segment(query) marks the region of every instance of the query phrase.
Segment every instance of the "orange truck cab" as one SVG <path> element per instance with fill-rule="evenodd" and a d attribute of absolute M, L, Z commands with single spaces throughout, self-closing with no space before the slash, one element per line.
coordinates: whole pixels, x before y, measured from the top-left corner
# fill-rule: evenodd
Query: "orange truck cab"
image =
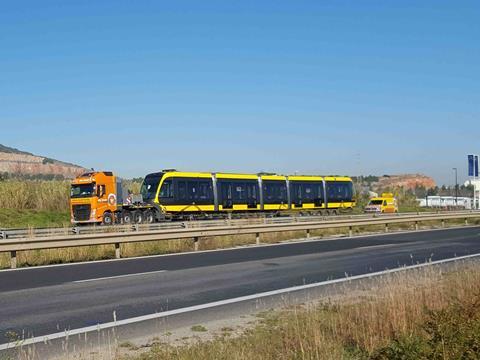
<path fill-rule="evenodd" d="M 141 198 L 137 200 L 130 195 L 126 189 L 122 180 L 108 171 L 96 172 L 92 171 L 81 175 L 73 180 L 71 184 L 70 204 L 71 218 L 71 222 L 76 224 L 89 223 L 96 223 L 113 224 L 111 223 L 151 222 L 155 222 L 155 213 L 151 204 L 144 204 Z"/>

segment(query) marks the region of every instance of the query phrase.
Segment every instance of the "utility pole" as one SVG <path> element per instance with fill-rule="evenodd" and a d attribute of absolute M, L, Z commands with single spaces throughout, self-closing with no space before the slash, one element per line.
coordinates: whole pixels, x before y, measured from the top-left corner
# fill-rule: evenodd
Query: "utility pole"
<path fill-rule="evenodd" d="M 455 205 L 458 206 L 458 174 L 457 169 L 455 166 L 453 169 L 455 172 Z"/>

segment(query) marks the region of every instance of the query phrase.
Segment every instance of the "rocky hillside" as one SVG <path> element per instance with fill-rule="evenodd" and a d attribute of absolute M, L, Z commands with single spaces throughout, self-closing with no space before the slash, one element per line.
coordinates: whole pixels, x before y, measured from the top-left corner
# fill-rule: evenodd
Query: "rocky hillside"
<path fill-rule="evenodd" d="M 85 171 L 86 169 L 80 166 L 36 155 L 13 148 L 8 147 L 0 144 L 0 174 L 11 176 L 23 176 L 41 178 L 65 178 L 70 179 Z"/>
<path fill-rule="evenodd" d="M 378 181 L 373 184 L 373 187 L 377 189 L 396 188 L 402 188 L 406 189 L 413 190 L 418 187 L 423 187 L 426 189 L 434 188 L 436 185 L 435 181 L 432 178 L 422 174 L 405 174 L 401 175 L 381 176 Z"/>
<path fill-rule="evenodd" d="M 357 192 L 364 195 L 369 194 L 369 196 L 374 196 L 371 194 L 379 194 L 385 191 L 395 191 L 402 189 L 405 191 L 410 191 L 423 198 L 427 192 L 437 189 L 435 181 L 431 177 L 421 174 L 399 174 L 397 175 L 390 175 L 376 176 L 372 175 L 366 176 L 354 177 L 354 181 L 356 185 Z"/>

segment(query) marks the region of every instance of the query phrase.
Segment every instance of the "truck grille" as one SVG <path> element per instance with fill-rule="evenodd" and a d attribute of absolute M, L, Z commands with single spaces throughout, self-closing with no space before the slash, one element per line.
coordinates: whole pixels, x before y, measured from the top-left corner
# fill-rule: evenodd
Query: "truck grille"
<path fill-rule="evenodd" d="M 73 216 L 75 221 L 85 221 L 90 219 L 91 205 L 89 204 L 84 204 L 80 205 L 73 205 Z"/>

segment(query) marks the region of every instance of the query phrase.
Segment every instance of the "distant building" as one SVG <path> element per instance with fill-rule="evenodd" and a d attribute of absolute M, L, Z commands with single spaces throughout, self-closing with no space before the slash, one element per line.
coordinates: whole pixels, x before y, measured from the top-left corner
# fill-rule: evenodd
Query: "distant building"
<path fill-rule="evenodd" d="M 472 209 L 473 205 L 473 199 L 468 197 L 460 197 L 456 198 L 455 196 L 427 196 L 426 198 L 416 199 L 420 207 L 445 208 L 453 208 Z"/>
<path fill-rule="evenodd" d="M 463 184 L 466 186 L 470 186 L 471 184 L 474 188 L 474 192 L 475 206 L 473 206 L 473 208 L 478 209 L 480 208 L 480 179 L 473 179 L 475 180 L 469 179 Z"/>

